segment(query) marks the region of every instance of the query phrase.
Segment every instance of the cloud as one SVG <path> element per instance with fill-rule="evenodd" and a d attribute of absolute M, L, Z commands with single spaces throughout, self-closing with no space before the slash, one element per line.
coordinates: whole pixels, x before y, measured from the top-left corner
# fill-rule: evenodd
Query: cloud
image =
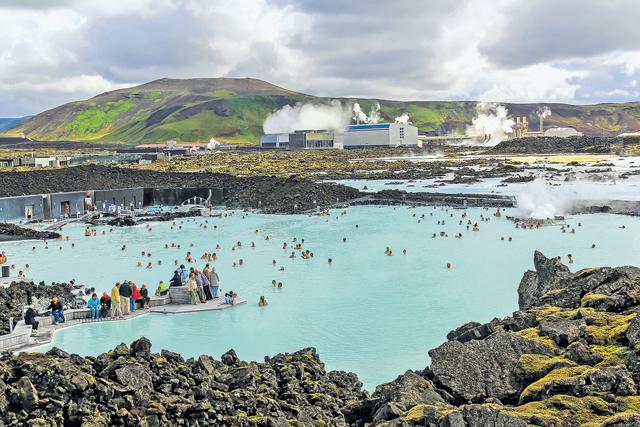
<path fill-rule="evenodd" d="M 496 64 L 512 67 L 517 67 L 551 61 L 564 61 L 575 58 L 588 58 L 614 51 L 637 50 L 640 37 L 640 9 L 636 0 L 609 0 L 605 2 L 597 0 L 566 0 L 554 2 L 547 0 L 531 0 L 510 4 L 505 12 L 511 18 L 503 22 L 499 31 L 486 39 L 480 45 L 480 51 Z"/>
<path fill-rule="evenodd" d="M 103 91 L 166 77 L 257 77 L 300 92 L 336 97 L 347 96 L 405 100 L 458 99 L 511 102 L 588 102 L 636 100 L 638 91 L 632 82 L 640 80 L 640 47 L 634 42 L 640 38 L 639 9 L 633 0 L 613 0 L 609 2 L 532 0 L 524 3 L 513 0 L 461 0 L 389 1 L 285 0 L 234 0 L 233 6 L 220 0 L 38 0 L 5 0 L 0 5 L 3 50 L 0 54 L 0 117 L 36 113 L 64 102 L 87 98 Z"/>

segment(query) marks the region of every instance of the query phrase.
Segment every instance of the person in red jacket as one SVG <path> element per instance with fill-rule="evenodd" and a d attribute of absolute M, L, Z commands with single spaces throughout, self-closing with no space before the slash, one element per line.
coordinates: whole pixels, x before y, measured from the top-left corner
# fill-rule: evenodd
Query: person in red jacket
<path fill-rule="evenodd" d="M 139 289 L 136 284 L 132 284 L 132 295 L 130 299 L 131 308 L 131 312 L 135 312 L 136 306 L 137 301 L 141 299 L 141 294 Z"/>

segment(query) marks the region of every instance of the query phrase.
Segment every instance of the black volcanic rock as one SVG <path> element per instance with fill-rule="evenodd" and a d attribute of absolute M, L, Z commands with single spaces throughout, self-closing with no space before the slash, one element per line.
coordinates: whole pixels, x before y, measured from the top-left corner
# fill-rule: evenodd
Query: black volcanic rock
<path fill-rule="evenodd" d="M 0 241 L 21 240 L 51 240 L 61 238 L 60 234 L 53 232 L 43 231 L 39 231 L 13 224 L 7 223 L 0 223 Z"/>

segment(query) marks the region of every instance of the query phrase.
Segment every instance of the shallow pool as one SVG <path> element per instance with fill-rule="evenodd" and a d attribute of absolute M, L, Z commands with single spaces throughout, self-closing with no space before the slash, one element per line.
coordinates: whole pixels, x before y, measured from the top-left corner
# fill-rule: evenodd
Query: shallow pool
<path fill-rule="evenodd" d="M 217 252 L 220 258 L 215 264 L 220 272 L 223 290 L 235 289 L 249 303 L 221 312 L 173 315 L 152 314 L 129 321 L 88 324 L 59 331 L 53 344 L 71 352 L 95 355 L 143 335 L 151 339 L 156 352 L 165 347 L 191 357 L 204 353 L 218 356 L 233 347 L 244 360 L 260 360 L 265 356 L 315 345 L 328 368 L 355 371 L 369 389 L 409 369 L 420 369 L 428 364 L 427 350 L 440 344 L 450 330 L 469 320 L 487 321 L 496 316 L 505 316 L 517 308 L 517 286 L 524 271 L 532 267 L 533 250 L 539 249 L 549 256 L 573 254 L 575 261 L 571 269 L 601 265 L 640 264 L 640 218 L 605 215 L 586 215 L 568 219 L 568 223 L 576 227 L 576 234 L 561 233 L 559 225 L 531 231 L 518 229 L 504 218 L 494 219 L 492 212 L 479 209 L 460 210 L 432 208 L 353 207 L 343 216 L 336 210 L 331 217 L 275 216 L 236 213 L 226 218 L 209 218 L 206 230 L 202 219 L 180 221 L 172 228 L 172 223 L 157 223 L 150 227 L 117 228 L 110 233 L 108 227 L 99 228 L 97 237 L 83 237 L 83 226 L 69 226 L 63 231 L 71 240 L 50 242 L 46 250 L 42 242 L 17 242 L 0 244 L 19 269 L 29 262 L 28 276 L 37 280 L 62 281 L 73 279 L 104 291 L 125 277 L 155 287 L 159 279 L 169 280 L 175 259 L 183 261 L 187 250 L 191 250 L 201 268 L 204 263 L 198 259 L 203 252 Z M 288 258 L 292 250 L 282 250 L 283 241 L 291 242 L 292 238 L 305 239 L 304 248 L 315 253 L 314 259 Z M 480 232 L 467 231 L 466 222 L 459 226 L 459 217 L 464 211 L 474 223 L 482 214 L 492 220 L 480 223 Z M 266 295 L 270 306 L 261 309 L 257 305 L 259 295 Z M 136 267 L 137 261 L 154 263 L 151 270 Z M 272 288 L 271 279 L 284 282 L 283 289 Z M 449 237 L 431 238 L 433 232 L 445 231 Z M 245 266 L 234 268 L 231 264 L 243 258 Z M 165 244 L 180 243 L 181 249 L 165 248 Z M 383 253 L 388 245 L 396 255 L 389 257 Z M 139 256 L 142 250 L 153 253 L 151 259 Z M 231 250 L 236 241 L 242 241 L 242 248 Z M 499 240 L 501 236 L 514 238 L 512 242 Z M 453 268 L 447 271 L 446 262 L 452 262 Z M 464 238 L 453 238 L 460 231 Z"/>

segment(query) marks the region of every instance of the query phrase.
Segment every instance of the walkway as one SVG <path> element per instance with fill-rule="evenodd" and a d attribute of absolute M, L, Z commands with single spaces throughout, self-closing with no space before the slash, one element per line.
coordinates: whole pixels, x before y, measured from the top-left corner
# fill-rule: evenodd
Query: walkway
<path fill-rule="evenodd" d="M 212 301 L 207 301 L 207 302 L 194 305 L 190 304 L 169 304 L 150 307 L 150 312 L 154 313 L 171 314 L 189 313 L 219 310 L 228 309 L 247 302 L 246 300 L 241 298 L 236 298 L 236 302 L 234 305 L 224 304 L 223 302 L 223 298 L 219 298 Z"/>

